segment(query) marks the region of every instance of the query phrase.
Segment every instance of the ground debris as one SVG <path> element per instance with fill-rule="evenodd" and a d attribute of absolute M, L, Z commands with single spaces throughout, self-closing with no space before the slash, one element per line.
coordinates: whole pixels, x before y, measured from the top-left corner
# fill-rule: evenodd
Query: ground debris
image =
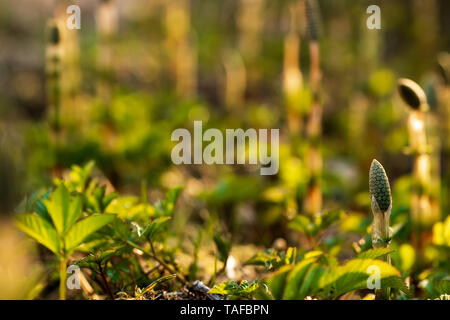
<path fill-rule="evenodd" d="M 210 288 L 205 285 L 202 281 L 196 280 L 192 284 L 188 284 L 181 292 L 165 292 L 167 291 L 158 292 L 154 297 L 155 300 L 222 300 L 218 295 L 208 293 Z"/>

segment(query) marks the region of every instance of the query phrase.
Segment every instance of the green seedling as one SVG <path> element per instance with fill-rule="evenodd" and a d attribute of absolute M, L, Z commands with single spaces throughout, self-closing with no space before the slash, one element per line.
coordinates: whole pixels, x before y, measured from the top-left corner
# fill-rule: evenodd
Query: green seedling
<path fill-rule="evenodd" d="M 66 274 L 67 262 L 73 252 L 86 238 L 107 224 L 113 221 L 115 216 L 110 214 L 92 215 L 83 219 L 82 198 L 79 196 L 71 196 L 65 186 L 59 185 L 51 195 L 49 199 L 44 199 L 43 202 L 49 214 L 49 218 L 44 217 L 35 212 L 18 215 L 16 220 L 16 224 L 21 230 L 53 252 L 56 256 L 59 262 L 60 284 L 59 292 L 60 299 L 64 300 L 66 296 Z"/>

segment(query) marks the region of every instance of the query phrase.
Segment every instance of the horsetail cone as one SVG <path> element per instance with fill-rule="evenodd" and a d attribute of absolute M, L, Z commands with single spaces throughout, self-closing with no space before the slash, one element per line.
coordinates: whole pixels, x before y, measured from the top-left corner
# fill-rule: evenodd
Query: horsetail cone
<path fill-rule="evenodd" d="M 315 0 L 306 0 L 306 7 L 305 5 L 306 11 L 306 16 L 307 24 L 306 29 L 307 35 L 310 40 L 318 40 L 320 35 L 320 13 L 317 1 Z"/>
<path fill-rule="evenodd" d="M 398 85 L 397 83 L 399 93 L 404 102 L 413 110 L 428 111 L 428 105 L 426 95 L 423 89 L 415 82 L 409 79 L 402 78 L 398 80 Z"/>
<path fill-rule="evenodd" d="M 384 169 L 382 165 L 375 159 L 372 162 L 369 173 L 369 189 L 372 200 L 372 202 L 375 201 L 373 204 L 375 208 L 379 209 L 379 211 L 385 212 L 389 210 L 392 203 L 390 186 L 388 178 Z"/>

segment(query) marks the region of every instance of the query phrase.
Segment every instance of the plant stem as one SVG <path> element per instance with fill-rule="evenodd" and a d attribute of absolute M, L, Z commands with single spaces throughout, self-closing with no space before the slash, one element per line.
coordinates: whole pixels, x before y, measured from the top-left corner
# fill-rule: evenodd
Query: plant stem
<path fill-rule="evenodd" d="M 156 255 L 141 247 L 133 242 L 129 240 L 125 241 L 131 246 L 141 251 L 146 255 L 152 259 L 156 261 L 165 269 L 170 273 L 173 274 L 177 274 L 177 278 L 186 286 L 187 282 L 182 274 L 179 274 L 174 271 L 171 267 L 162 260 L 157 257 Z"/>
<path fill-rule="evenodd" d="M 100 262 L 99 261 L 98 265 L 101 277 L 103 281 L 107 292 L 111 299 L 114 300 L 114 295 L 108 283 L 107 279 L 105 275 L 104 269 L 102 267 Z"/>
<path fill-rule="evenodd" d="M 373 248 L 390 248 L 390 241 L 389 220 L 391 208 L 387 212 L 379 213 L 374 216 L 374 221 L 372 237 L 372 244 Z M 382 288 L 376 291 L 376 300 L 389 300 L 390 292 L 390 288 Z M 386 262 L 390 264 L 391 260 L 389 253 L 382 259 Z"/>
<path fill-rule="evenodd" d="M 66 274 L 67 269 L 66 265 L 66 261 L 65 257 L 61 257 L 59 262 L 60 270 L 59 268 L 60 275 L 60 279 L 59 294 L 60 300 L 65 300 L 66 298 L 66 284 L 67 272 Z"/>

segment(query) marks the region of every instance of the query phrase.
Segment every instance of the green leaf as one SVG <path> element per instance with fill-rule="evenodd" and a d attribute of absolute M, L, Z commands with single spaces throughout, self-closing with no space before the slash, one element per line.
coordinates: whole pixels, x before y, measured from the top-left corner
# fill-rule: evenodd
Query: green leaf
<path fill-rule="evenodd" d="M 440 295 L 445 294 L 450 294 L 450 280 L 442 280 L 437 284 L 436 288 L 438 292 Z"/>
<path fill-rule="evenodd" d="M 251 258 L 247 261 L 246 260 L 245 265 L 259 265 L 264 266 L 269 270 L 276 266 L 277 265 L 281 262 L 281 259 L 278 253 L 275 249 L 267 249 L 265 250 L 257 253 Z"/>
<path fill-rule="evenodd" d="M 313 263 L 318 259 L 316 258 L 312 258 L 310 259 L 306 259 L 298 263 L 289 273 L 286 280 L 286 286 L 283 293 L 283 299 L 288 300 L 296 299 L 299 295 L 299 290 L 306 274 L 310 268 Z"/>
<path fill-rule="evenodd" d="M 113 221 L 115 217 L 115 215 L 103 214 L 101 215 L 94 215 L 84 219 L 76 223 L 70 230 L 67 234 L 65 241 L 65 248 L 68 253 L 72 251 L 88 236 L 107 224 Z"/>
<path fill-rule="evenodd" d="M 219 253 L 219 257 L 218 257 L 221 262 L 226 263 L 227 260 L 231 249 L 231 241 L 228 240 L 223 237 L 219 234 L 215 234 L 217 235 L 214 235 L 214 241 L 216 245 L 217 249 Z"/>
<path fill-rule="evenodd" d="M 109 194 L 104 196 L 103 201 L 103 211 L 106 210 L 106 209 L 112 201 L 118 197 L 119 196 L 115 193 L 111 193 Z"/>
<path fill-rule="evenodd" d="M 326 268 L 318 264 L 314 263 L 309 269 L 301 286 L 299 292 L 298 298 L 302 300 L 308 295 L 312 294 L 318 291 L 320 287 L 319 283 L 322 276 L 326 269 Z"/>
<path fill-rule="evenodd" d="M 147 238 L 151 240 L 155 237 L 158 232 L 162 231 L 163 227 L 171 218 L 169 217 L 161 217 L 153 220 L 145 229 L 144 233 L 147 237 Z"/>
<path fill-rule="evenodd" d="M 58 236 L 55 230 L 52 225 L 41 217 L 34 213 L 32 214 L 24 214 L 18 215 L 15 221 L 16 226 L 21 230 L 26 233 L 30 236 L 53 252 L 57 255 L 59 255 L 60 244 Z"/>
<path fill-rule="evenodd" d="M 342 266 L 327 268 L 320 282 L 319 287 L 323 288 L 327 287 L 332 288 L 333 292 L 330 294 L 335 298 L 349 291 L 360 289 L 367 289 L 367 281 L 370 275 L 371 275 L 369 267 L 378 267 L 380 272 L 381 287 L 390 287 L 399 289 L 409 294 L 405 284 L 400 277 L 400 272 L 394 267 L 388 263 L 381 260 L 373 259 L 361 259 L 357 258 L 349 261 Z M 401 281 L 394 280 L 396 278 Z"/>
<path fill-rule="evenodd" d="M 284 266 L 274 273 L 268 278 L 264 280 L 265 285 L 266 284 L 275 300 L 279 300 L 282 299 L 284 290 L 286 283 L 286 279 L 288 275 L 292 268 L 292 266 L 288 265 L 290 266 Z"/>
<path fill-rule="evenodd" d="M 323 258 L 323 255 L 318 255 L 319 251 L 306 254 L 304 259 L 300 261 L 294 266 L 285 266 L 264 280 L 275 299 L 304 299 L 306 296 L 315 294 L 330 299 L 336 298 L 349 291 L 368 288 L 367 280 L 373 273 L 373 267 L 377 267 L 379 271 L 381 289 L 388 287 L 398 289 L 409 295 L 411 294 L 400 276 L 400 272 L 396 268 L 384 261 L 376 259 L 362 259 L 358 258 L 350 260 L 341 266 L 329 266 Z M 388 251 L 372 252 L 367 254 L 378 256 Z"/>
<path fill-rule="evenodd" d="M 94 168 L 95 162 L 90 160 L 85 166 L 81 167 L 77 165 L 72 166 L 69 174 L 71 179 L 62 181 L 70 191 L 75 191 L 81 193 L 85 191 L 86 185 L 93 168 Z"/>
<path fill-rule="evenodd" d="M 18 213 L 32 213 L 34 212 L 46 220 L 51 223 L 51 219 L 49 215 L 46 207 L 42 200 L 49 199 L 50 190 L 41 189 L 33 193 L 25 198 L 15 210 Z"/>
<path fill-rule="evenodd" d="M 238 284 L 234 281 L 226 281 L 219 284 L 212 288 L 208 293 L 213 294 L 230 295 L 240 297 L 247 297 L 256 292 L 259 287 L 258 280 L 249 283 L 245 280 Z"/>
<path fill-rule="evenodd" d="M 357 257 L 357 258 L 362 259 L 374 259 L 379 258 L 387 254 L 389 254 L 395 251 L 394 249 L 390 248 L 379 248 L 375 249 L 370 249 L 364 252 L 360 253 Z"/>
<path fill-rule="evenodd" d="M 77 219 L 81 216 L 82 212 L 82 205 L 81 198 L 77 197 L 71 200 L 69 193 L 65 186 L 62 184 L 60 184 L 50 197 L 50 200 L 44 200 L 44 202 L 52 219 L 54 225 L 59 235 L 65 235 L 66 233 Z"/>
<path fill-rule="evenodd" d="M 297 215 L 290 223 L 289 221 L 288 227 L 301 233 L 306 234 L 311 234 L 313 230 L 313 226 L 308 218 L 302 215 Z"/>
<path fill-rule="evenodd" d="M 162 282 L 176 278 L 177 275 L 175 274 L 171 274 L 162 277 L 154 281 L 146 288 L 142 291 L 142 294 L 144 294 L 151 290 L 158 284 Z"/>
<path fill-rule="evenodd" d="M 155 210 L 155 215 L 158 216 L 171 216 L 175 207 L 176 202 L 180 195 L 182 191 L 182 187 L 178 187 L 169 190 L 166 195 L 166 199 L 165 199 L 159 203 L 154 206 Z"/>

